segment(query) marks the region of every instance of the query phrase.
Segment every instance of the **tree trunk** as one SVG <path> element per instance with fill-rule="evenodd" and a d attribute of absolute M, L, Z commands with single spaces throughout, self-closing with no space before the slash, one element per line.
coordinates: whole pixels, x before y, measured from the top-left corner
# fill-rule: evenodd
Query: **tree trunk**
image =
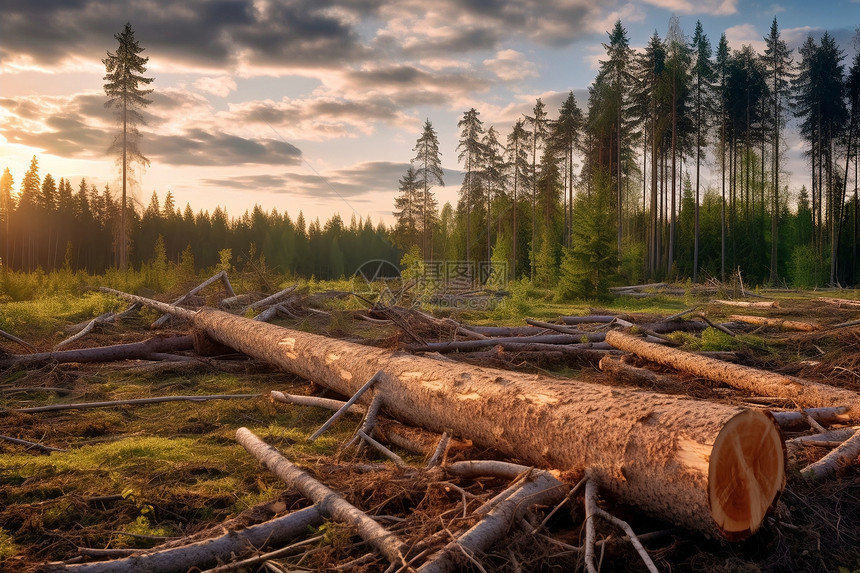
<path fill-rule="evenodd" d="M 403 421 L 442 433 L 446 430 L 538 466 L 568 470 L 588 468 L 603 486 L 623 499 L 674 523 L 730 539 L 743 539 L 758 529 L 784 486 L 784 445 L 776 424 L 768 413 L 677 397 L 473 366 L 374 348 L 287 329 L 204 308 L 192 320 L 198 333 L 349 396 L 381 369 L 375 391 L 384 397 L 386 411 Z"/>
<path fill-rule="evenodd" d="M 761 396 L 773 396 L 793 400 L 801 407 L 831 407 L 846 406 L 853 417 L 860 414 L 860 395 L 852 391 L 838 388 L 726 362 L 647 342 L 634 336 L 616 331 L 611 331 L 606 334 L 606 341 L 619 349 L 634 353 L 645 359 L 708 379 L 726 384 L 732 387 L 748 391 Z"/>

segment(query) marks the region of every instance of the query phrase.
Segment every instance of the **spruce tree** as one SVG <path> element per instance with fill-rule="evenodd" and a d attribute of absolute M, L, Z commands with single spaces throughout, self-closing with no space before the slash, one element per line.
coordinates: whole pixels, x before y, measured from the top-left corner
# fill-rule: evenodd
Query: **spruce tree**
<path fill-rule="evenodd" d="M 137 126 L 146 124 L 140 110 L 153 102 L 145 97 L 153 91 L 149 89 L 143 89 L 139 86 L 150 84 L 153 80 L 142 75 L 146 70 L 145 66 L 149 59 L 140 55 L 144 50 L 135 38 L 133 29 L 130 23 L 126 23 L 123 31 L 113 36 L 120 43 L 115 53 L 107 52 L 107 57 L 103 60 L 106 70 L 104 89 L 108 99 L 104 106 L 114 109 L 121 130 L 108 150 L 109 153 L 117 153 L 122 172 L 122 199 L 120 205 L 119 267 L 124 271 L 127 266 L 127 240 L 126 217 L 128 167 L 136 161 L 147 166 L 150 162 L 141 152 L 138 145 L 140 134 Z"/>
<path fill-rule="evenodd" d="M 438 137 L 429 119 L 426 119 L 422 134 L 417 141 L 413 150 L 416 154 L 412 161 L 416 166 L 415 172 L 417 185 L 421 190 L 421 203 L 420 208 L 421 218 L 422 254 L 425 259 L 433 257 L 432 248 L 432 230 L 437 218 L 437 210 L 438 204 L 432 191 L 433 184 L 444 185 Z"/>

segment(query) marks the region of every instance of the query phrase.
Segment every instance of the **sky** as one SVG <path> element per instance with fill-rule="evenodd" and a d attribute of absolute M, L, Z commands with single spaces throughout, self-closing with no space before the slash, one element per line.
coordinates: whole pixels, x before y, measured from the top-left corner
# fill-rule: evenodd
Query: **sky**
<path fill-rule="evenodd" d="M 235 218 L 256 205 L 325 222 L 336 212 L 347 222 L 352 216 L 393 223 L 393 202 L 426 119 L 438 133 L 446 186 L 434 188 L 440 203 L 455 202 L 462 177 L 457 159 L 458 121 L 467 109 L 476 108 L 486 128 L 492 125 L 503 136 L 542 97 L 552 119 L 571 90 L 583 109 L 611 28 L 620 18 L 634 49 L 643 47 L 654 31 L 665 38 L 670 16 L 678 16 L 683 32 L 690 37 L 699 19 L 714 48 L 723 32 L 733 50 L 749 43 L 762 53 L 764 37 L 776 16 L 783 38 L 794 51 L 810 34 L 818 39 L 826 29 L 846 53 L 845 67 L 850 65 L 860 20 L 860 0 L 794 0 L 775 3 L 740 0 L 399 0 L 0 0 L 0 170 L 9 167 L 17 190 L 34 154 L 39 160 L 40 176 L 67 177 L 76 190 L 82 177 L 102 188 L 121 189 L 119 169 L 107 150 L 118 130 L 113 113 L 105 108 L 103 59 L 119 45 L 114 37 L 129 21 L 148 61 L 146 76 L 154 79 L 139 146 L 151 165 L 137 172 L 133 194 L 144 209 L 155 191 L 162 202 L 170 190 L 178 207 L 212 212 L 219 205 Z M 792 191 L 808 184 L 801 143 L 788 129 L 786 142 Z"/>

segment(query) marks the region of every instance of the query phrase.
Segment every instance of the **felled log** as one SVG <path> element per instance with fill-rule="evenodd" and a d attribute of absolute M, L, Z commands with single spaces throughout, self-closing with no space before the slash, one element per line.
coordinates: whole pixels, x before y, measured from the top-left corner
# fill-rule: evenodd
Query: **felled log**
<path fill-rule="evenodd" d="M 778 301 L 759 301 L 755 302 L 745 301 L 723 300 L 717 299 L 712 301 L 714 303 L 729 306 L 748 308 L 778 308 L 779 305 Z"/>
<path fill-rule="evenodd" d="M 315 505 L 284 516 L 237 531 L 229 531 L 220 537 L 162 550 L 146 550 L 137 555 L 122 559 L 84 564 L 48 564 L 39 569 L 44 572 L 65 571 L 77 573 L 168 573 L 199 570 L 253 551 L 266 546 L 277 546 L 307 533 L 308 527 L 321 525 L 324 516 Z"/>
<path fill-rule="evenodd" d="M 758 395 L 779 397 L 793 400 L 801 407 L 833 407 L 846 406 L 849 410 L 849 414 L 855 416 L 860 415 L 860 397 L 857 393 L 828 385 L 803 380 L 744 366 L 721 361 L 681 350 L 670 348 L 647 342 L 635 336 L 617 331 L 607 332 L 606 341 L 618 349 L 632 352 L 645 359 L 710 380 L 724 383 L 732 387 L 748 391 Z"/>
<path fill-rule="evenodd" d="M 375 387 L 384 396 L 386 411 L 406 422 L 439 432 L 447 430 L 536 465 L 565 470 L 589 468 L 602 486 L 625 500 L 674 523 L 730 539 L 745 538 L 758 529 L 785 483 L 783 440 L 771 416 L 763 412 L 654 393 L 471 366 L 367 347 L 255 321 L 205 308 L 192 319 L 196 332 L 350 396 L 379 369 L 383 371 Z"/>
<path fill-rule="evenodd" d="M 837 305 L 838 308 L 847 307 L 855 308 L 860 306 L 860 301 L 856 300 L 845 299 L 826 297 L 820 297 L 814 300 L 820 302 L 824 302 L 824 303 Z"/>
<path fill-rule="evenodd" d="M 817 325 L 805 322 L 786 320 L 774 318 L 763 317 L 744 315 L 731 315 L 729 319 L 735 321 L 744 322 L 749 324 L 769 326 L 774 326 L 788 330 L 811 332 L 821 328 Z"/>
<path fill-rule="evenodd" d="M 141 342 L 83 349 L 37 353 L 21 355 L 9 355 L 0 359 L 0 367 L 29 366 L 53 362 L 58 363 L 68 363 L 75 362 L 82 363 L 105 362 L 136 359 L 141 360 L 150 358 L 154 354 L 170 351 L 188 350 L 193 348 L 193 338 L 189 336 L 173 336 L 169 337 L 157 336 Z"/>

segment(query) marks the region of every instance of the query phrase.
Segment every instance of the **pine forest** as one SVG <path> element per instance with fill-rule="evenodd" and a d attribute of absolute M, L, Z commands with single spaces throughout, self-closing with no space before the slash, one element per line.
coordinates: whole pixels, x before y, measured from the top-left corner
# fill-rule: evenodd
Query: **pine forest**
<path fill-rule="evenodd" d="M 719 281 L 739 271 L 749 284 L 808 287 L 858 284 L 858 167 L 860 151 L 860 52 L 847 62 L 845 52 L 826 31 L 818 41 L 810 35 L 797 51 L 789 49 L 774 18 L 761 54 L 748 45 L 730 47 L 724 33 L 713 45 L 698 21 L 692 36 L 685 34 L 674 16 L 664 37 L 655 32 L 643 50 L 633 50 L 621 20 L 609 31 L 600 65 L 585 102 L 577 102 L 572 90 L 558 110 L 548 109 L 541 99 L 506 132 L 483 122 L 477 109 L 466 110 L 458 124 L 457 163 L 463 177 L 456 204 L 439 205 L 434 190 L 445 184 L 438 134 L 427 118 L 413 149 L 403 154 L 411 163 L 392 191 L 394 223 L 389 226 L 353 216 L 348 225 L 337 214 L 325 222 L 258 206 L 236 218 L 219 208 L 211 213 L 177 205 L 171 192 L 153 193 L 147 206 L 123 192 L 41 172 L 35 155 L 26 173 L 13 175 L 7 167 L 0 178 L 0 256 L 4 270 L 23 271 L 69 269 L 91 272 L 191 259 L 198 268 L 212 267 L 229 251 L 235 262 L 260 260 L 286 274 L 327 279 L 349 276 L 368 259 L 400 261 L 407 252 L 417 259 L 504 263 L 508 279 L 526 279 L 539 287 L 554 287 L 562 298 L 601 295 L 612 285 L 664 280 Z M 785 165 L 789 130 L 801 138 L 812 187 L 795 186 Z M 125 161 L 147 159 L 134 146 Z"/>

